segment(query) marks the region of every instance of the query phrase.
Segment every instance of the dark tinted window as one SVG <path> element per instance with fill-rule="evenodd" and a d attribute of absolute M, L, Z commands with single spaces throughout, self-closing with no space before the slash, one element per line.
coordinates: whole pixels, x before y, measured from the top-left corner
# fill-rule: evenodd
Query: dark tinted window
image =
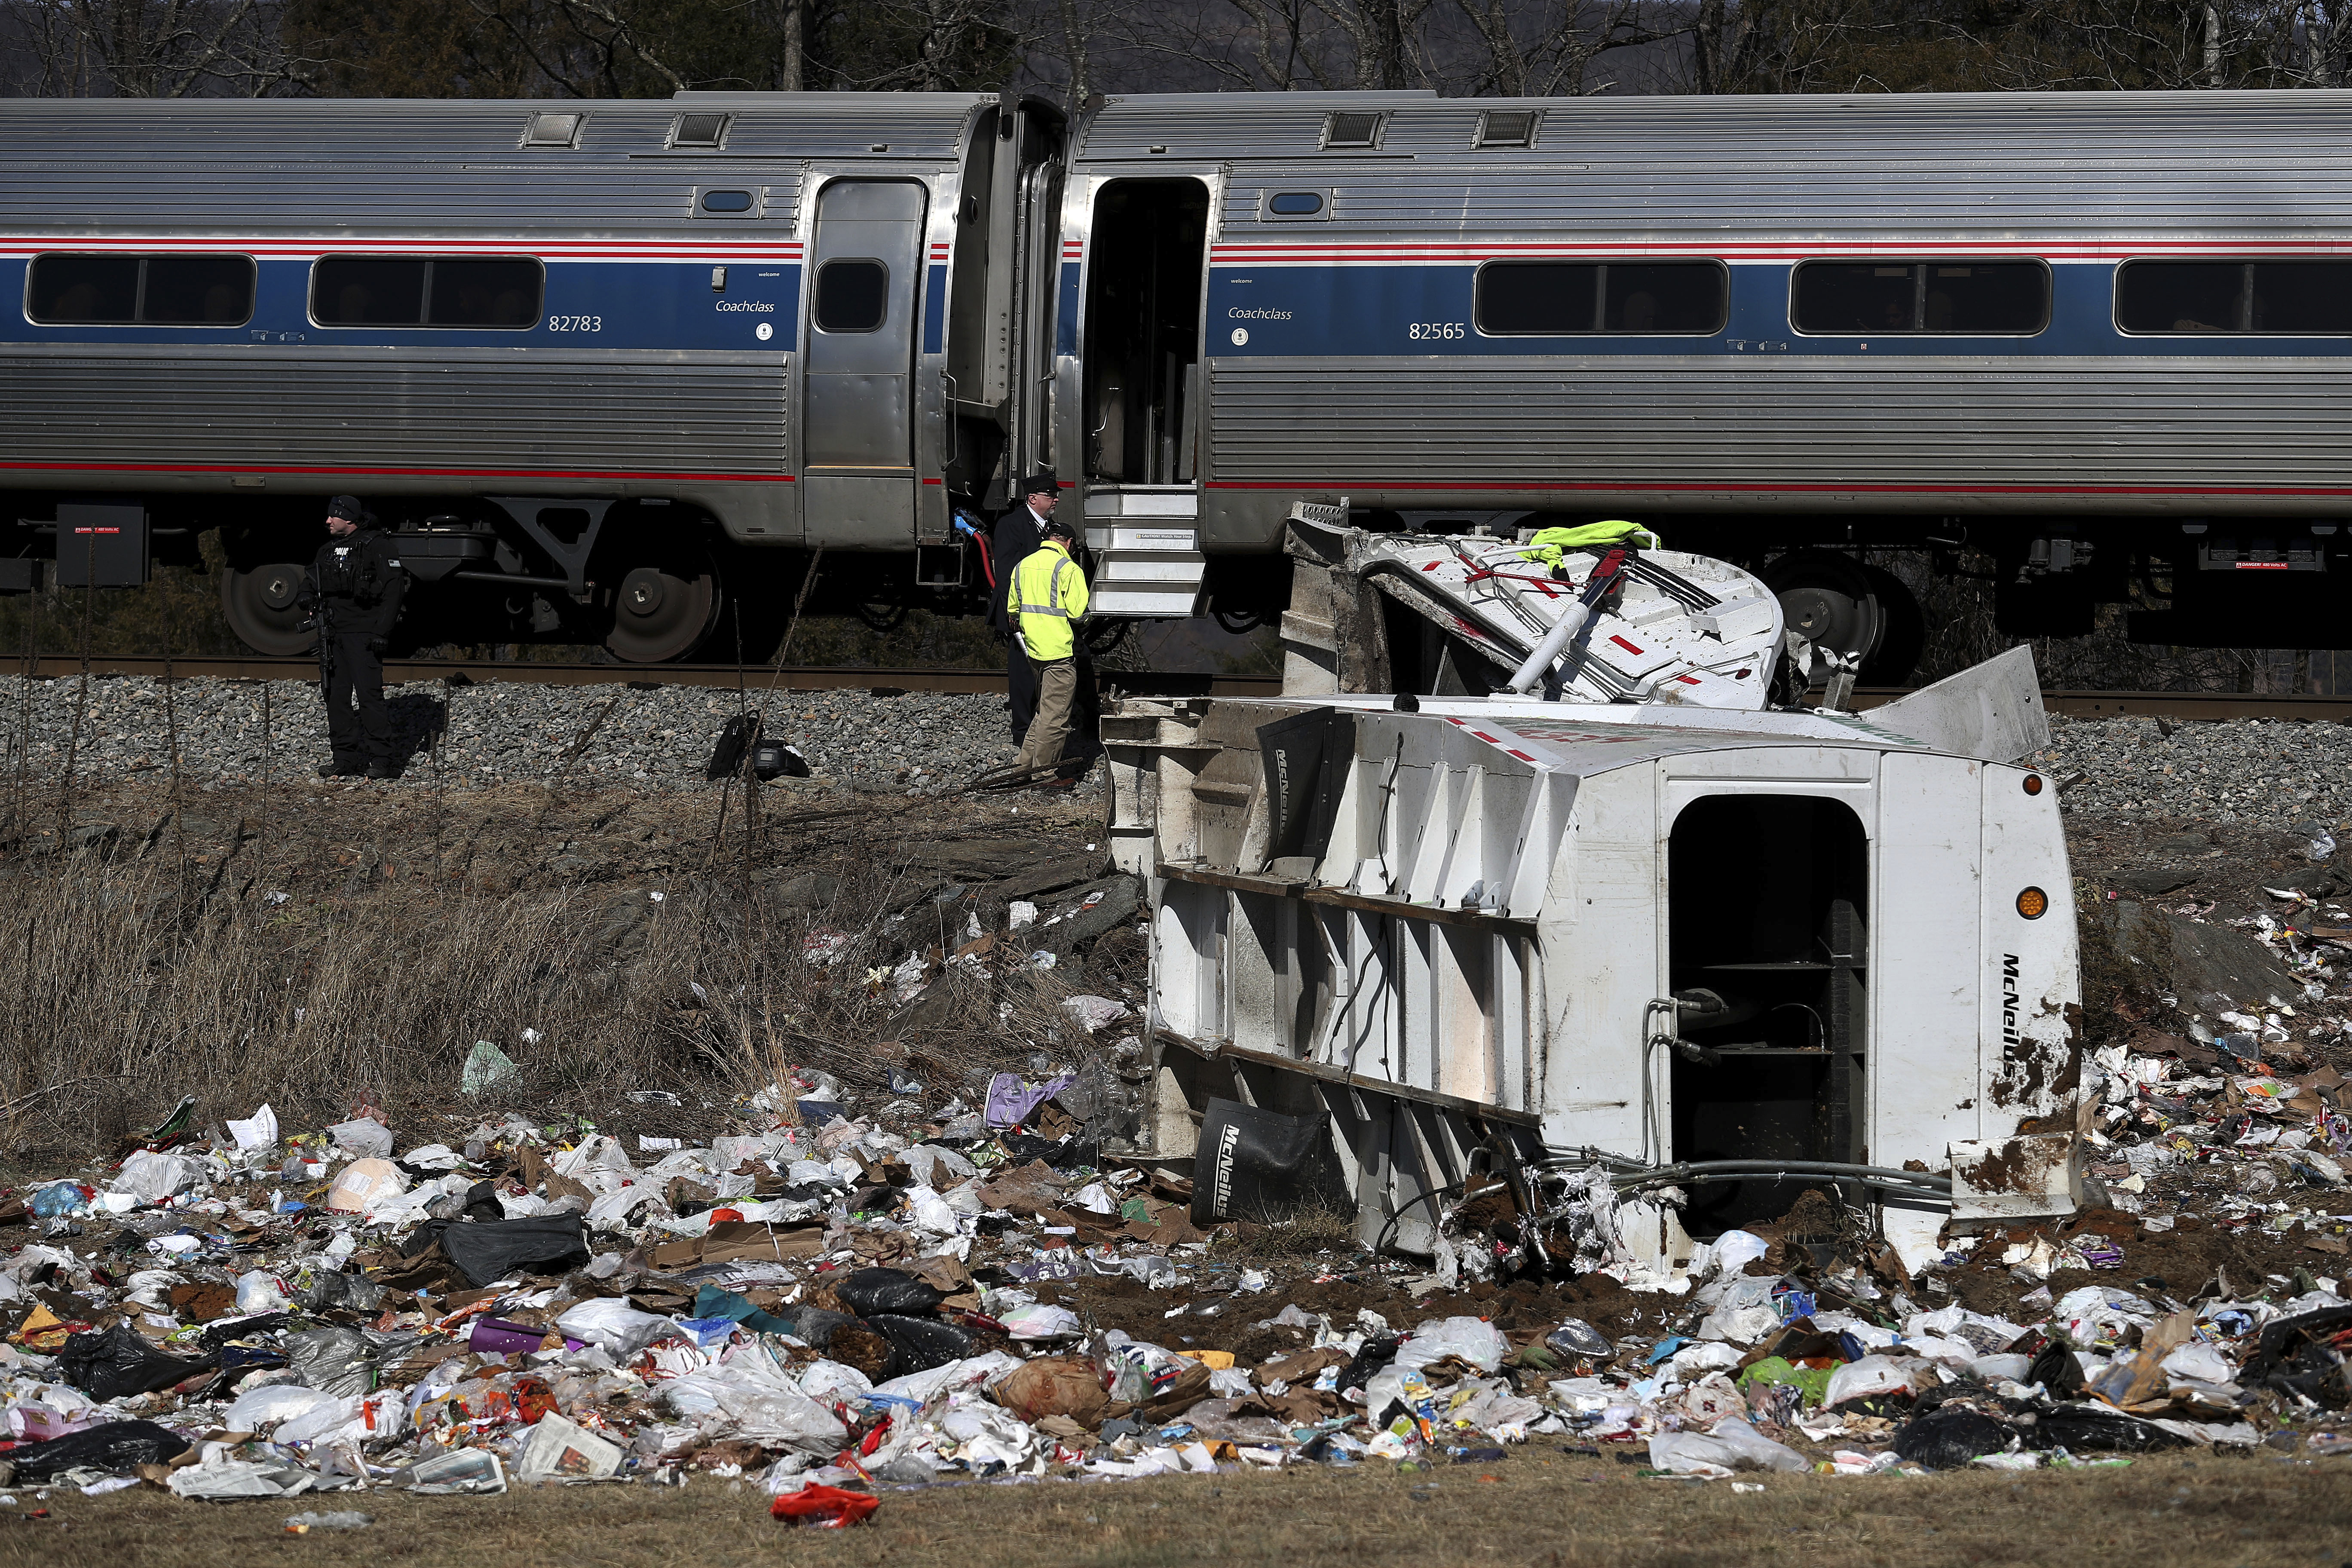
<path fill-rule="evenodd" d="M 1487 334 L 1556 334 L 1591 331 L 1595 327 L 1600 268 L 1590 264 L 1517 262 L 1490 264 L 1477 273 L 1475 302 L 1477 329 Z"/>
<path fill-rule="evenodd" d="M 818 271 L 815 292 L 814 321 L 820 330 L 832 332 L 858 332 L 877 330 L 886 317 L 888 277 L 885 264 L 874 259 L 847 259 L 826 262 Z"/>
<path fill-rule="evenodd" d="M 1727 305 L 1723 270 L 1712 263 L 1612 264 L 1604 265 L 1602 331 L 1616 332 L 1707 333 L 1722 329 Z"/>
<path fill-rule="evenodd" d="M 1505 262 L 1489 265 L 1479 271 L 1475 289 L 1475 317 L 1480 331 L 1492 335 L 1550 335 L 1600 331 L 1631 333 L 1706 333 L 1719 330 L 1725 321 L 1727 294 L 1723 268 L 1714 262 L 1604 263 Z"/>
<path fill-rule="evenodd" d="M 543 269 L 538 260 L 527 258 L 435 258 L 341 257 L 322 258 L 314 266 L 311 287 L 311 316 L 322 325 L 526 329 L 539 321 L 543 296 Z"/>
<path fill-rule="evenodd" d="M 1268 210 L 1276 216 L 1311 216 L 1320 211 L 1323 205 L 1323 195 L 1311 192 L 1276 193 L 1268 201 Z"/>
<path fill-rule="evenodd" d="M 28 310 L 34 321 L 51 323 L 130 323 L 135 320 L 141 258 L 134 257 L 53 255 L 36 258 L 31 268 Z"/>
<path fill-rule="evenodd" d="M 2243 332 L 2275 334 L 2352 334 L 2352 263 L 2326 261 L 2233 262 L 2133 262 L 2118 269 L 2116 320 L 2126 331 L 2158 333 Z"/>
<path fill-rule="evenodd" d="M 97 256 L 51 255 L 38 258 L 32 263 L 27 311 L 35 321 L 58 324 L 76 323 L 238 326 L 251 316 L 256 269 L 250 258 L 241 256 Z"/>
<path fill-rule="evenodd" d="M 379 325 L 417 326 L 423 324 L 423 309 L 427 263 L 419 258 L 324 258 L 314 265 L 311 287 L 312 317 L 323 325 L 360 326 Z"/>
<path fill-rule="evenodd" d="M 2117 317 L 2125 331 L 2139 332 L 2204 332 L 2241 331 L 2244 325 L 2246 268 L 2242 263 L 2131 263 L 2120 268 L 2117 286 Z"/>
<path fill-rule="evenodd" d="M 2050 289 L 2047 271 L 2037 263 L 1955 261 L 1916 263 L 1807 263 L 1797 268 L 1792 324 L 1805 332 L 1873 334 L 1916 332 L 1960 334 L 2038 332 L 2046 322 Z"/>
<path fill-rule="evenodd" d="M 2300 333 L 2352 333 L 2352 262 L 2281 262 L 2252 265 L 2252 330 L 2257 332 Z"/>
<path fill-rule="evenodd" d="M 177 256 L 147 258 L 140 320 L 161 324 L 238 326 L 250 318 L 255 285 L 255 264 L 242 256 Z"/>
<path fill-rule="evenodd" d="M 540 262 L 526 258 L 486 258 L 482 259 L 434 259 L 430 264 L 430 298 L 427 322 L 434 325 L 508 328 L 521 328 L 535 325 L 540 314 L 542 273 Z"/>
<path fill-rule="evenodd" d="M 729 214 L 748 212 L 753 207 L 751 193 L 746 190 L 711 190 L 704 193 L 701 199 L 701 206 L 705 212 Z"/>

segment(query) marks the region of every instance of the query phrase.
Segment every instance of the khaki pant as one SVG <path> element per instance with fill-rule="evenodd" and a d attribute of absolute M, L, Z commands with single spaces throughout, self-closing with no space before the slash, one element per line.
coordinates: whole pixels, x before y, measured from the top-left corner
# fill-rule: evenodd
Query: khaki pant
<path fill-rule="evenodd" d="M 1076 663 L 1075 657 L 1047 661 L 1030 660 L 1037 678 L 1039 689 L 1035 712 L 1028 727 L 1018 764 L 1024 769 L 1043 769 L 1061 762 L 1071 730 L 1076 687 Z"/>

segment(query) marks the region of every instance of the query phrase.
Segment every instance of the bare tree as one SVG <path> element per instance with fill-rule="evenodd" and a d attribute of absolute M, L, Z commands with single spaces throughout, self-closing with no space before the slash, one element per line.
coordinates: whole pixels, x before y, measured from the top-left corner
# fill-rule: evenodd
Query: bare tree
<path fill-rule="evenodd" d="M 275 8 L 255 0 L 15 0 L 0 8 L 0 41 L 5 41 L 16 91 L 34 97 L 97 96 L 175 99 L 223 95 L 261 96 L 300 85 L 317 64 L 287 48 L 281 37 Z"/>

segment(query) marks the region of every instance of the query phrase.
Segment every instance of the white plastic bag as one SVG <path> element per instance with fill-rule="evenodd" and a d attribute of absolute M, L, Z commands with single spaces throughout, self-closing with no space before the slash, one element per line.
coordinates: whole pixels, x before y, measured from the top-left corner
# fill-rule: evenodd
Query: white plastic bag
<path fill-rule="evenodd" d="M 1762 1436 L 1746 1419 L 1733 1415 L 1717 1424 L 1711 1430 L 1712 1436 L 1738 1451 L 1742 1457 L 1741 1468 L 1779 1470 L 1792 1473 L 1810 1472 L 1812 1463 L 1796 1451 Z"/>
<path fill-rule="evenodd" d="M 327 1130 L 337 1146 L 361 1159 L 388 1159 L 392 1152 L 394 1142 L 390 1130 L 382 1122 L 363 1117 L 333 1125 Z"/>
<path fill-rule="evenodd" d="M 1492 1322 L 1475 1317 L 1454 1317 L 1422 1325 L 1401 1345 L 1395 1363 L 1415 1371 L 1452 1355 L 1484 1373 L 1493 1373 L 1511 1350 L 1507 1338 Z"/>
<path fill-rule="evenodd" d="M 330 1402 L 332 1397 L 320 1392 L 295 1384 L 277 1384 L 252 1390 L 236 1399 L 219 1417 L 222 1428 L 228 1431 L 257 1432 L 276 1424 L 296 1418 L 321 1404 Z"/>
<path fill-rule="evenodd" d="M 177 1155 L 139 1150 L 124 1159 L 112 1184 L 117 1190 L 134 1194 L 141 1201 L 152 1204 L 186 1190 L 195 1183 L 200 1168 L 194 1162 Z"/>
<path fill-rule="evenodd" d="M 1872 1355 L 1834 1368 L 1827 1386 L 1822 1405 L 1832 1408 L 1845 1402 L 1884 1394 L 1911 1392 L 1912 1384 L 1908 1371 L 1893 1357 Z"/>
<path fill-rule="evenodd" d="M 255 1269 L 238 1277 L 235 1299 L 236 1310 L 240 1314 L 256 1315 L 285 1310 L 292 1300 L 280 1280 L 264 1270 Z"/>
<path fill-rule="evenodd" d="M 635 1310 L 617 1298 L 593 1298 L 575 1303 L 556 1320 L 556 1327 L 568 1336 L 600 1346 L 618 1359 L 632 1356 L 659 1338 L 685 1336 L 672 1319 Z"/>

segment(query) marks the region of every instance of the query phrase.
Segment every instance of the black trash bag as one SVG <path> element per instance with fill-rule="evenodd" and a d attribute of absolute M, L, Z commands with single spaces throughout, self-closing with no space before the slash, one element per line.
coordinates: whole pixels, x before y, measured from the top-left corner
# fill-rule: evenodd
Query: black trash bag
<path fill-rule="evenodd" d="M 72 1469 L 88 1468 L 119 1475 L 142 1464 L 166 1464 L 184 1454 L 192 1445 L 175 1433 L 148 1421 L 127 1420 L 110 1422 L 41 1442 L 17 1447 L 0 1458 L 0 1463 L 13 1467 L 9 1484 L 42 1483 Z"/>
<path fill-rule="evenodd" d="M 933 1311 L 944 1299 L 944 1294 L 930 1285 L 901 1270 L 873 1266 L 854 1271 L 833 1287 L 840 1300 L 862 1318 L 878 1313 L 898 1314 L 919 1314 Z"/>
<path fill-rule="evenodd" d="M 298 1301 L 313 1313 L 335 1308 L 362 1312 L 374 1312 L 381 1309 L 384 1296 L 383 1288 L 362 1277 L 335 1270 L 321 1269 L 296 1293 Z"/>
<path fill-rule="evenodd" d="M 1329 1154 L 1330 1140 L 1325 1118 L 1285 1115 L 1228 1100 L 1211 1099 L 1205 1106 L 1192 1174 L 1192 1224 L 1203 1229 L 1227 1219 L 1267 1224 L 1290 1218 L 1313 1198 L 1336 1196 Z"/>
<path fill-rule="evenodd" d="M 969 1334 L 958 1327 L 937 1321 L 879 1312 L 862 1320 L 866 1327 L 884 1337 L 894 1350 L 890 1375 L 895 1377 L 947 1365 L 973 1354 L 972 1342 Z"/>
<path fill-rule="evenodd" d="M 2070 1399 L 2081 1394 L 2086 1385 L 2079 1358 L 2060 1341 L 2053 1339 L 2032 1360 L 2024 1383 L 2041 1384 L 2053 1399 Z"/>
<path fill-rule="evenodd" d="M 403 1257 L 415 1257 L 437 1239 L 445 1257 L 478 1289 L 524 1271 L 543 1274 L 562 1273 L 591 1262 L 583 1216 L 577 1213 L 490 1222 L 435 1220 L 419 1226 L 402 1248 Z"/>
<path fill-rule="evenodd" d="M 105 1331 L 74 1334 L 68 1339 L 58 1361 L 64 1381 L 101 1402 L 166 1388 L 214 1367 L 215 1360 L 185 1361 L 162 1353 L 126 1324 Z"/>
<path fill-rule="evenodd" d="M 1911 1419 L 1894 1433 L 1893 1448 L 1899 1457 L 1937 1470 L 1965 1468 L 1979 1456 L 2006 1452 L 2016 1433 L 2011 1428 L 1973 1409 L 1953 1404 Z"/>
<path fill-rule="evenodd" d="M 2039 1414 L 2027 1439 L 2033 1447 L 2044 1449 L 2063 1447 L 2071 1452 L 2092 1451 L 2145 1452 L 2189 1446 L 2189 1439 L 2102 1404 L 2083 1403 L 2058 1405 Z"/>
<path fill-rule="evenodd" d="M 1007 1153 L 1006 1169 L 1016 1168 L 1034 1160 L 1043 1160 L 1051 1169 L 1063 1170 L 1096 1164 L 1099 1158 L 1099 1145 L 1075 1136 L 1057 1142 L 1013 1130 L 998 1134 L 998 1142 Z"/>
<path fill-rule="evenodd" d="M 1367 1339 L 1354 1359 L 1342 1370 L 1335 1387 L 1343 1392 L 1349 1389 L 1363 1390 L 1373 1377 L 1394 1361 L 1402 1342 L 1402 1336 L 1384 1336 Z"/>
<path fill-rule="evenodd" d="M 826 1351 L 835 1331 L 845 1326 L 862 1327 L 861 1321 L 855 1317 L 812 1306 L 778 1307 L 772 1314 L 790 1323 L 792 1334 L 819 1352 Z"/>
<path fill-rule="evenodd" d="M 285 1336 L 282 1342 L 288 1362 L 300 1373 L 301 1385 L 341 1398 L 370 1391 L 375 1385 L 377 1348 L 367 1335 L 354 1329 L 332 1326 Z"/>
<path fill-rule="evenodd" d="M 2268 1387 L 2283 1394 L 2307 1398 L 2327 1409 L 2344 1409 L 2352 1400 L 2352 1367 L 2328 1344 L 2331 1339 L 2352 1326 L 2352 1307 L 2324 1309 L 2266 1324 L 2240 1376 L 2244 1387 Z"/>
<path fill-rule="evenodd" d="M 716 781 L 733 777 L 740 771 L 747 749 L 751 746 L 756 727 L 754 715 L 740 714 L 725 721 L 706 771 L 706 780 Z"/>
<path fill-rule="evenodd" d="M 217 1321 L 206 1327 L 200 1341 L 207 1350 L 216 1350 L 234 1342 L 246 1342 L 271 1334 L 290 1325 L 295 1321 L 292 1313 L 278 1312 Z"/>
<path fill-rule="evenodd" d="M 489 1178 L 474 1184 L 467 1192 L 461 1212 L 462 1217 L 474 1221 L 495 1223 L 505 1221 L 505 1211 L 499 1198 L 499 1184 L 497 1178 Z"/>

